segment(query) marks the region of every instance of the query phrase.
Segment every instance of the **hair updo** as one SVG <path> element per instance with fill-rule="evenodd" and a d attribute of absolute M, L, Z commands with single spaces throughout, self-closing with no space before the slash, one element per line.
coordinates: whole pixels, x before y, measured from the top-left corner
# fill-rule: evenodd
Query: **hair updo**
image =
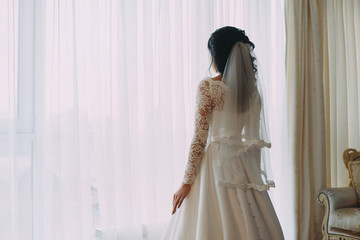
<path fill-rule="evenodd" d="M 244 30 L 229 26 L 225 26 L 216 30 L 216 31 L 212 33 L 208 41 L 208 48 L 212 57 L 212 64 L 214 64 L 216 69 L 219 73 L 223 74 L 226 64 L 229 55 L 233 46 L 237 42 L 241 42 L 250 45 L 253 50 L 255 47 L 254 43 L 250 41 Z M 251 57 L 253 64 L 253 69 L 256 74 L 257 71 L 255 61 L 256 61 L 255 57 Z"/>

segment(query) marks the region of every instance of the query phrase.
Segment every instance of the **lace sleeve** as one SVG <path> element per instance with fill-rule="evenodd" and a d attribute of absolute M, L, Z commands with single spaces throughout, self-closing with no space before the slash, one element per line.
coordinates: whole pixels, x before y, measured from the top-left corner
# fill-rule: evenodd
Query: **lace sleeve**
<path fill-rule="evenodd" d="M 191 184 L 194 182 L 197 172 L 199 166 L 203 155 L 204 149 L 206 145 L 208 135 L 209 127 L 209 122 L 212 108 L 211 107 L 210 84 L 207 80 L 203 80 L 199 83 L 198 87 L 196 99 L 195 125 L 195 131 L 190 148 L 189 157 L 184 176 L 183 182 L 187 184 Z"/>

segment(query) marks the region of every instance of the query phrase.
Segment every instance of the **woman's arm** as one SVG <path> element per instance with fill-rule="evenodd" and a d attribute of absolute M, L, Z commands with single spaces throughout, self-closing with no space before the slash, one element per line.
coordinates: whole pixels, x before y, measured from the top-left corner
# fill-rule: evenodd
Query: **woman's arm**
<path fill-rule="evenodd" d="M 176 209 L 180 207 L 183 201 L 190 192 L 191 185 L 194 181 L 197 174 L 197 171 L 200 165 L 206 144 L 208 135 L 209 127 L 209 123 L 212 109 L 210 91 L 210 83 L 206 80 L 202 80 L 198 86 L 196 101 L 195 126 L 195 131 L 191 145 L 190 150 L 189 157 L 184 176 L 183 182 L 178 191 L 174 194 L 173 203 L 173 210 L 172 214 L 176 213 Z"/>
<path fill-rule="evenodd" d="M 210 91 L 210 83 L 206 80 L 202 80 L 198 86 L 196 101 L 195 124 L 195 130 L 190 149 L 188 161 L 185 172 L 183 180 L 184 184 L 192 184 L 194 181 L 203 155 L 207 140 L 208 136 L 209 127 L 209 123 L 212 109 Z"/>

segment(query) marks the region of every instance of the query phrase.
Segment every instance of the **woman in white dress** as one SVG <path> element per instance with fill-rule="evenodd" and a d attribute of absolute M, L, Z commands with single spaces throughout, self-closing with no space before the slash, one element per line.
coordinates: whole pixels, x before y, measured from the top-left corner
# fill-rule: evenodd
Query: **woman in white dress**
<path fill-rule="evenodd" d="M 261 91 L 261 83 L 257 77 L 256 59 L 253 54 L 254 45 L 246 35 L 244 31 L 233 27 L 224 27 L 215 31 L 211 36 L 208 42 L 208 48 L 212 57 L 212 65 L 219 74 L 217 77 L 203 79 L 198 86 L 194 136 L 190 149 L 189 157 L 182 185 L 174 195 L 173 202 L 173 214 L 169 225 L 163 237 L 164 240 L 227 240 L 284 239 L 281 227 L 267 191 L 270 187 L 274 187 L 274 182 L 267 179 L 267 172 L 268 160 L 266 150 L 271 146 L 267 134 L 265 117 Z"/>

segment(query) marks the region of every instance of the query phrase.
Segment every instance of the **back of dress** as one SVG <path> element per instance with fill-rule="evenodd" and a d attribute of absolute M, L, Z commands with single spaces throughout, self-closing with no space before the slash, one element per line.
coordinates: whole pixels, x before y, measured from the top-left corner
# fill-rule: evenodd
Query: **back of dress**
<path fill-rule="evenodd" d="M 223 138 L 235 138 L 242 139 L 246 137 L 254 139 L 259 139 L 259 128 L 261 108 L 261 98 L 258 91 L 254 91 L 250 101 L 248 110 L 244 112 L 239 112 L 237 111 L 224 113 L 224 106 L 226 101 L 230 101 L 226 97 L 229 91 L 229 87 L 224 83 L 220 82 L 223 84 L 213 84 L 212 88 L 214 93 L 213 98 L 214 105 L 212 114 L 210 132 L 210 136 L 212 140 Z M 228 115 L 224 120 L 224 114 Z"/>
<path fill-rule="evenodd" d="M 250 187 L 258 189 L 267 189 L 273 185 L 273 182 L 267 180 L 267 156 L 265 148 L 270 148 L 266 126 L 265 115 L 263 110 L 260 84 L 257 80 L 252 60 L 250 47 L 239 42 L 235 44 L 229 56 L 221 81 L 216 81 L 209 78 L 203 80 L 199 83 L 197 97 L 197 106 L 195 122 L 195 132 L 193 140 L 191 144 L 188 163 L 186 167 L 184 178 L 184 183 L 192 184 L 194 181 L 204 154 L 207 154 L 218 163 L 214 167 L 214 175 L 217 184 L 227 187 L 233 187 L 245 189 Z M 251 172 L 254 177 L 251 179 L 246 178 L 244 170 L 247 167 L 251 168 Z M 210 155 L 207 152 L 211 144 L 217 144 L 217 151 L 212 151 Z"/>
<path fill-rule="evenodd" d="M 214 174 L 217 185 L 226 187 L 246 189 L 253 188 L 261 191 L 268 189 L 275 184 L 271 181 L 267 181 L 267 176 L 263 168 L 261 160 L 262 156 L 261 152 L 264 151 L 264 147 L 268 147 L 272 146 L 261 137 L 261 97 L 257 88 L 247 96 L 248 98 L 244 111 L 233 106 L 235 104 L 233 99 L 229 96 L 232 90 L 223 82 L 210 81 L 210 86 L 213 106 L 212 109 L 212 115 L 210 120 L 208 144 L 217 144 L 218 153 L 216 157 L 217 159 L 217 165 L 214 169 Z M 244 168 L 251 168 L 253 178 L 249 179 Z"/>

